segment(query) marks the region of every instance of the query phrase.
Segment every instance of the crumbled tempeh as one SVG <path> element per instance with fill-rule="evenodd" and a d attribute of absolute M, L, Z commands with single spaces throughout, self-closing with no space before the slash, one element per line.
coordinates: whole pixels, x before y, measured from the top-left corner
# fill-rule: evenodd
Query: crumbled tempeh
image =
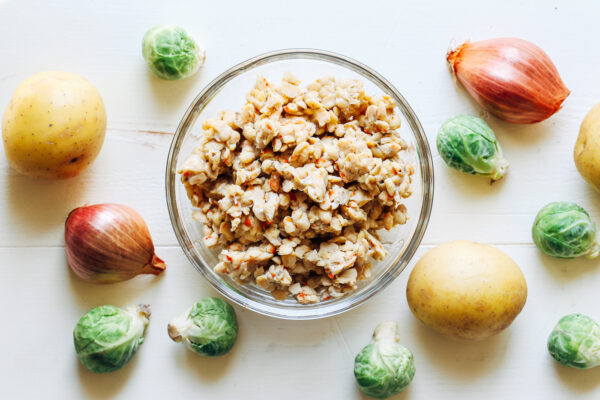
<path fill-rule="evenodd" d="M 394 101 L 386 95 L 376 97 L 366 96 L 360 80 L 337 80 L 332 77 L 323 77 L 305 87 L 291 73 L 286 73 L 280 86 L 273 85 L 260 75 L 246 97 L 247 102 L 239 112 L 221 111 L 216 118 L 206 120 L 202 125 L 204 132 L 198 144 L 179 170 L 188 195 L 195 209 L 191 216 L 203 224 L 204 243 L 209 247 L 224 246 L 214 271 L 230 276 L 240 283 L 253 283 L 271 292 L 274 297 L 282 300 L 291 294 L 299 303 L 308 304 L 342 296 L 355 288 L 358 280 L 370 277 L 371 260 L 381 260 L 388 255 L 376 232 L 406 223 L 408 213 L 402 200 L 412 195 L 411 180 L 414 169 L 404 158 L 408 145 L 397 131 L 401 123 Z"/>

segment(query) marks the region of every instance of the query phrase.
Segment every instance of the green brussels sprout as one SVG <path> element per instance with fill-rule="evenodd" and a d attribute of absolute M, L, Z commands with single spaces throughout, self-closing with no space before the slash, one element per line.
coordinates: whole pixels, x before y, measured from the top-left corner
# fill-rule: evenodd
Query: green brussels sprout
<path fill-rule="evenodd" d="M 543 207 L 536 216 L 532 229 L 532 236 L 536 245 L 541 251 L 550 256 L 560 258 L 574 258 L 584 255 L 589 258 L 597 257 L 599 249 L 596 240 L 596 227 L 589 215 L 582 207 L 570 202 L 552 202 Z"/>
<path fill-rule="evenodd" d="M 146 32 L 143 38 L 142 47 L 143 56 L 149 67 L 158 77 L 168 80 L 176 80 L 185 78 L 194 74 L 204 62 L 205 58 L 205 52 L 183 28 L 171 25 L 162 25 L 153 28 Z"/>
<path fill-rule="evenodd" d="M 436 141 L 438 152 L 447 165 L 462 172 L 490 177 L 494 181 L 502 178 L 509 164 L 503 157 L 501 148 L 493 131 L 485 121 L 478 117 L 467 115 L 458 115 L 444 122 L 439 130 Z"/>
<path fill-rule="evenodd" d="M 78 320 L 73 332 L 75 348 L 79 359 L 85 368 L 96 373 L 102 373 L 115 371 L 121 368 L 133 358 L 139 346 L 143 343 L 145 330 L 149 322 L 150 310 L 149 305 L 142 305 L 129 307 L 124 310 L 110 305 L 106 305 L 91 309 Z"/>
<path fill-rule="evenodd" d="M 547 347 L 552 357 L 561 364 L 572 367 L 582 369 L 588 369 L 600 365 L 600 327 L 594 320 L 587 316 L 579 314 L 572 314 L 562 317 L 552 331 L 548 339 Z"/>
<path fill-rule="evenodd" d="M 394 322 L 383 322 L 377 326 L 373 335 L 373 342 L 364 347 L 355 359 L 354 374 L 360 389 L 364 394 L 376 398 L 383 399 L 394 395 L 402 391 L 413 380 L 415 369 L 412 352 L 399 344 L 398 325 Z"/>
<path fill-rule="evenodd" d="M 195 304 L 179 317 L 171 321 L 168 326 L 168 335 L 176 342 L 183 342 L 188 349 L 205 356 L 220 356 L 229 352 L 234 345 L 237 338 L 238 328 L 235 311 L 229 304 L 218 298 L 205 298 Z"/>

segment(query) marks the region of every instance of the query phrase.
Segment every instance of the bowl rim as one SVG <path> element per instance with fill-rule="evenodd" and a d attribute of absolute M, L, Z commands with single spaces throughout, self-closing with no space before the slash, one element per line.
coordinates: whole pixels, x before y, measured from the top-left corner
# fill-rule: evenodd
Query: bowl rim
<path fill-rule="evenodd" d="M 165 179 L 166 198 L 171 224 L 180 246 L 195 269 L 199 271 L 213 288 L 228 299 L 245 308 L 260 314 L 281 319 L 296 320 L 318 319 L 337 315 L 355 308 L 364 303 L 385 289 L 406 267 L 411 260 L 420 244 L 428 225 L 433 204 L 434 184 L 433 158 L 425 132 L 415 112 L 399 91 L 384 77 L 366 65 L 344 55 L 324 50 L 308 48 L 289 48 L 260 54 L 233 66 L 215 78 L 200 91 L 186 111 L 178 126 L 170 146 L 166 164 Z M 222 280 L 217 279 L 206 271 L 212 268 L 194 254 L 194 245 L 186 232 L 176 202 L 177 167 L 175 157 L 185 137 L 185 133 L 195 121 L 197 116 L 218 93 L 224 85 L 239 75 L 256 67 L 276 61 L 290 59 L 309 59 L 329 62 L 349 69 L 369 79 L 385 92 L 391 92 L 397 100 L 397 106 L 410 118 L 406 118 L 414 135 L 420 167 L 422 186 L 422 204 L 416 227 L 406 248 L 377 279 L 379 283 L 351 300 L 332 303 L 327 307 L 328 302 L 320 303 L 320 308 L 299 308 L 293 310 L 270 305 L 249 298 Z M 310 313 L 317 309 L 318 313 Z M 351 296 L 344 296 L 347 300 Z"/>

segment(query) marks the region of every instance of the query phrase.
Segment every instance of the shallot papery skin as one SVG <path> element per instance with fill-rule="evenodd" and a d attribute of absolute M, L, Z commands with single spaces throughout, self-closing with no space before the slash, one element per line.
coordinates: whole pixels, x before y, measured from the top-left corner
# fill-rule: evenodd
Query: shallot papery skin
<path fill-rule="evenodd" d="M 512 123 L 526 124 L 539 122 L 548 118 L 561 108 L 562 103 L 570 93 L 558 73 L 557 69 L 545 52 L 531 42 L 516 38 L 500 38 L 476 42 L 466 42 L 447 53 L 447 60 L 454 74 L 474 99 L 491 113 L 499 118 Z"/>
<path fill-rule="evenodd" d="M 69 215 L 65 223 L 65 239 L 67 260 L 71 268 L 77 276 L 87 281 L 97 283 L 109 283 L 122 281 L 130 279 L 140 274 L 158 274 L 165 270 L 166 264 L 154 253 L 154 246 L 147 225 L 141 216 L 132 208 L 124 205 L 116 204 L 99 204 L 75 208 Z"/>

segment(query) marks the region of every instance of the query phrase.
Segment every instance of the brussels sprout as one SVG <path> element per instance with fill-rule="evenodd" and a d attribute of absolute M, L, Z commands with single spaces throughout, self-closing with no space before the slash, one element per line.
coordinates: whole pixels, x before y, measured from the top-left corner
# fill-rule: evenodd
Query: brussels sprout
<path fill-rule="evenodd" d="M 119 369 L 132 359 L 138 348 L 144 341 L 144 332 L 149 322 L 150 310 L 149 305 L 142 305 L 129 307 L 124 310 L 110 305 L 106 305 L 92 309 L 82 316 L 76 325 L 73 333 L 75 348 L 80 361 L 89 370 L 96 373 L 112 372 Z"/>
<path fill-rule="evenodd" d="M 415 373 L 415 369 L 412 352 L 399 344 L 398 327 L 396 323 L 389 321 L 378 325 L 373 335 L 373 342 L 363 348 L 355 359 L 354 374 L 361 391 L 371 397 L 382 399 L 392 396 L 402 391 L 412 380 Z"/>
<path fill-rule="evenodd" d="M 599 249 L 596 240 L 596 227 L 589 215 L 582 207 L 570 202 L 552 202 L 543 207 L 536 216 L 532 229 L 532 236 L 536 245 L 541 251 L 550 256 L 560 258 L 572 258 L 584 255 L 589 258 L 597 257 Z"/>
<path fill-rule="evenodd" d="M 549 336 L 547 346 L 550 353 L 555 360 L 564 365 L 581 369 L 587 369 L 600 365 L 600 327 L 594 320 L 587 316 L 579 314 L 570 314 L 561 318 Z"/>
<path fill-rule="evenodd" d="M 440 127 L 436 141 L 438 152 L 447 165 L 462 172 L 490 177 L 494 181 L 502 178 L 509 164 L 503 157 L 501 148 L 493 131 L 485 121 L 477 117 L 468 115 L 459 115 L 449 119 Z"/>
<path fill-rule="evenodd" d="M 171 25 L 162 25 L 153 28 L 146 32 L 143 38 L 142 47 L 143 56 L 149 67 L 158 77 L 168 80 L 176 80 L 188 77 L 194 74 L 204 62 L 205 58 L 205 52 L 183 28 Z"/>
<path fill-rule="evenodd" d="M 169 336 L 176 342 L 183 342 L 188 349 L 205 356 L 220 356 L 229 352 L 234 345 L 237 338 L 238 330 L 238 326 L 234 309 L 229 304 L 218 298 L 205 298 L 195 304 L 183 314 L 179 317 L 172 320 L 168 327 Z"/>

